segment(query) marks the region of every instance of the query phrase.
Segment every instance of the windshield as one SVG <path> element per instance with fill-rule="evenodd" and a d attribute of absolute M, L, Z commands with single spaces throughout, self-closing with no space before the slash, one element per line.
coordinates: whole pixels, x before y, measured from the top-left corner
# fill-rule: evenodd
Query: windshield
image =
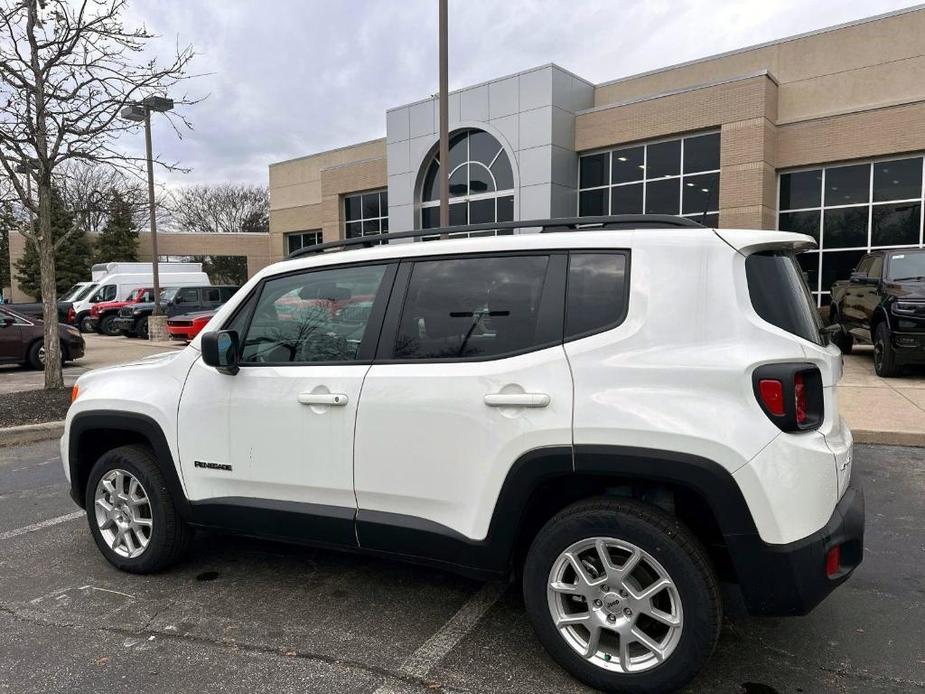
<path fill-rule="evenodd" d="M 79 293 L 82 288 L 86 285 L 83 283 L 79 283 L 72 286 L 59 300 L 62 301 L 72 301 L 74 296 Z"/>
<path fill-rule="evenodd" d="M 913 251 L 894 254 L 889 257 L 887 272 L 887 279 L 893 281 L 898 281 L 906 279 L 925 279 L 925 251 Z"/>
<path fill-rule="evenodd" d="M 168 302 L 172 301 L 178 290 L 177 288 L 168 288 L 161 291 L 160 298 L 160 302 Z"/>
<path fill-rule="evenodd" d="M 75 296 L 70 300 L 74 302 L 80 301 L 86 299 L 93 290 L 97 287 L 97 283 L 91 283 L 85 287 Z"/>

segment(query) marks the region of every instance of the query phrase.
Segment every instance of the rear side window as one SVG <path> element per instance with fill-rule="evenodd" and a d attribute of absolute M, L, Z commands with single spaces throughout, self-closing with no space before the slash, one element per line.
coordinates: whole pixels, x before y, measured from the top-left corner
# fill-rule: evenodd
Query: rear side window
<path fill-rule="evenodd" d="M 746 270 L 749 293 L 753 307 L 758 315 L 764 320 L 788 332 L 818 344 L 822 344 L 820 318 L 796 260 L 791 253 L 767 252 L 752 254 L 746 260 Z"/>
<path fill-rule="evenodd" d="M 204 290 L 205 298 L 205 303 L 216 304 L 220 302 L 220 293 L 218 288 L 210 288 Z"/>
<path fill-rule="evenodd" d="M 413 267 L 392 356 L 402 360 L 491 358 L 541 347 L 549 339 L 538 331 L 541 300 L 549 261 L 549 256 L 524 256 L 478 257 L 415 262 Z"/>
<path fill-rule="evenodd" d="M 199 303 L 199 290 L 195 288 L 182 288 L 176 293 L 175 303 Z"/>
<path fill-rule="evenodd" d="M 574 339 L 612 328 L 622 322 L 626 314 L 627 304 L 627 284 L 626 280 L 627 258 L 626 253 L 608 252 L 572 252 L 569 259 L 565 333 L 566 339 Z"/>

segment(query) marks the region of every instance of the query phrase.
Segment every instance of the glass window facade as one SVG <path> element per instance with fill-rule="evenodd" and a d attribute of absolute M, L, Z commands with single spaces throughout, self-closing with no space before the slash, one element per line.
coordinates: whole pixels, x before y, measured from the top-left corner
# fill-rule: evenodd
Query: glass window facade
<path fill-rule="evenodd" d="M 345 238 L 355 238 L 383 233 L 387 233 L 389 230 L 387 190 L 383 189 L 345 196 L 344 200 Z"/>
<path fill-rule="evenodd" d="M 304 247 L 322 243 L 322 230 L 314 230 L 312 231 L 307 231 L 290 233 L 285 235 L 287 253 L 290 254 Z"/>
<path fill-rule="evenodd" d="M 513 220 L 514 209 L 513 172 L 510 161 L 502 146 L 494 137 L 483 131 L 471 129 L 451 133 L 449 145 L 449 167 L 450 226 L 455 226 Z M 421 229 L 439 228 L 439 154 L 435 154 L 426 165 L 426 170 L 421 191 Z M 460 233 L 452 236 L 458 237 L 512 233 L 509 229 L 501 232 L 490 231 L 471 234 Z M 431 240 L 431 236 L 422 240 Z"/>
<path fill-rule="evenodd" d="M 710 226 L 718 225 L 720 150 L 720 133 L 712 132 L 665 141 L 647 143 L 582 155 L 579 164 L 579 187 L 578 216 L 590 216 L 645 213 L 681 215 Z"/>
<path fill-rule="evenodd" d="M 923 155 L 821 167 L 782 173 L 779 178 L 779 204 L 778 229 L 809 234 L 818 241 L 819 250 L 803 253 L 798 258 L 818 305 L 827 305 L 832 282 L 847 278 L 864 254 L 875 248 L 892 247 L 923 247 Z"/>

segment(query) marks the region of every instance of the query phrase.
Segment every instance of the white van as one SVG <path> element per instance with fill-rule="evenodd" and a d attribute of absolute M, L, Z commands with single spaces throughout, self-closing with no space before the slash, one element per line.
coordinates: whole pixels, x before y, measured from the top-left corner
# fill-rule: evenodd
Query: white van
<path fill-rule="evenodd" d="M 92 330 L 89 320 L 92 306 L 98 303 L 112 301 L 124 301 L 134 289 L 153 286 L 152 263 L 109 263 L 94 265 L 91 271 L 98 289 L 73 305 L 76 315 L 77 324 L 84 333 Z M 159 263 L 159 283 L 160 287 L 207 286 L 211 284 L 206 273 L 202 271 L 202 263 Z"/>

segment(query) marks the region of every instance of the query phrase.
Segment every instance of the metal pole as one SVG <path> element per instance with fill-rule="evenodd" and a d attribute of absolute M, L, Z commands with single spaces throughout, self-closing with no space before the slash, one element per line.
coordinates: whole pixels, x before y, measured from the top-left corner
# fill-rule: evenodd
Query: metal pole
<path fill-rule="evenodd" d="M 444 228 L 449 227 L 449 204 L 448 200 L 449 156 L 448 115 L 448 0 L 439 0 L 439 127 L 440 135 L 439 152 L 440 164 L 439 168 L 440 184 L 440 226 Z"/>
<path fill-rule="evenodd" d="M 149 217 L 153 262 L 153 272 L 154 306 L 153 315 L 161 315 L 159 300 L 160 293 L 159 278 L 159 263 L 155 209 L 153 164 L 150 109 L 145 107 L 145 136 L 149 207 Z"/>

